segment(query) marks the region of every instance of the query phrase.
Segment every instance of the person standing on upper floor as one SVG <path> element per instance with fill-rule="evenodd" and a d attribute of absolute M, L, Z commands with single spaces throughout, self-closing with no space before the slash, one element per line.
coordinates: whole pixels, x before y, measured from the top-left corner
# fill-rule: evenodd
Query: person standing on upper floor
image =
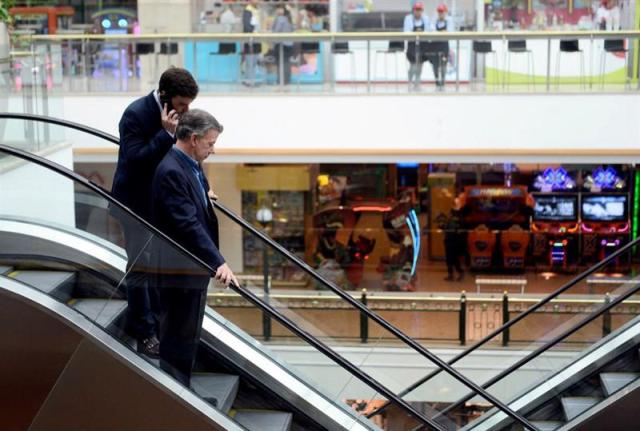
<path fill-rule="evenodd" d="M 407 44 L 406 56 L 410 64 L 408 75 L 409 90 L 418 90 L 420 86 L 423 64 L 427 58 L 427 54 L 424 49 L 424 44 L 421 46 L 420 42 L 409 41 Z M 405 32 L 423 32 L 431 30 L 428 17 L 423 14 L 424 10 L 424 4 L 419 1 L 413 4 L 412 13 L 405 16 L 403 30 Z"/>
<path fill-rule="evenodd" d="M 237 19 L 230 6 L 231 5 L 227 5 L 224 10 L 221 14 L 219 18 L 219 22 L 223 27 L 223 31 L 226 33 L 233 33 L 235 29 Z"/>
<path fill-rule="evenodd" d="M 431 62 L 436 83 L 436 88 L 441 91 L 444 89 L 446 72 L 450 47 L 448 41 L 437 41 L 437 50 L 429 56 L 429 61 Z M 448 32 L 452 31 L 452 25 L 450 17 L 448 15 L 448 7 L 444 4 L 440 4 L 437 8 L 437 16 L 433 24 L 432 30 L 436 32 Z"/>
<path fill-rule="evenodd" d="M 180 118 L 176 133 L 177 142 L 160 163 L 154 176 L 152 190 L 154 224 L 164 233 L 208 265 L 214 273 L 193 263 L 177 250 L 158 239 L 154 245 L 153 262 L 157 275 L 156 279 L 160 301 L 160 366 L 188 388 L 198 346 L 206 302 L 207 287 L 212 276 L 226 286 L 239 283 L 219 250 L 218 219 L 207 195 L 209 190 L 208 182 L 201 166 L 207 157 L 214 153 L 214 146 L 224 127 L 210 114 L 195 108 Z"/>
<path fill-rule="evenodd" d="M 620 25 L 621 17 L 621 12 L 618 0 L 608 0 L 607 6 L 608 10 L 609 19 L 607 20 L 606 31 L 616 31 L 621 29 L 621 23 Z"/>
<path fill-rule="evenodd" d="M 278 82 L 282 82 L 285 84 L 289 84 L 291 80 L 291 63 L 290 59 L 293 51 L 293 43 L 284 41 L 274 45 L 277 62 L 278 72 Z M 272 32 L 277 33 L 293 33 L 294 29 L 290 12 L 283 3 L 276 7 L 276 17 L 273 24 Z M 282 59 L 279 58 L 282 53 Z"/>
<path fill-rule="evenodd" d="M 599 5 L 595 13 L 594 23 L 597 30 L 607 30 L 608 24 L 610 20 L 610 13 L 607 7 L 608 0 L 601 0 Z"/>
<path fill-rule="evenodd" d="M 151 184 L 157 166 L 176 141 L 174 137 L 180 116 L 188 111 L 189 106 L 198 94 L 198 86 L 191 74 L 185 69 L 171 67 L 161 75 L 158 88 L 147 95 L 134 101 L 125 109 L 119 124 L 120 141 L 117 165 L 113 181 L 112 196 L 147 221 L 151 221 Z M 128 258 L 126 284 L 128 302 L 126 324 L 126 332 L 137 340 L 138 351 L 152 357 L 157 357 L 159 353 L 158 339 L 156 335 L 157 317 L 157 301 L 153 289 L 149 289 L 148 274 L 146 269 L 149 257 L 149 234 L 127 215 L 114 214 L 121 222 L 123 229 L 126 253 Z"/>
<path fill-rule="evenodd" d="M 258 60 L 261 50 L 261 43 L 245 43 L 243 51 L 244 59 L 244 75 L 243 84 L 251 87 L 257 85 L 256 79 Z M 256 33 L 260 32 L 260 16 L 258 8 L 258 0 L 250 0 L 243 12 L 242 18 L 243 30 L 244 33 Z"/>

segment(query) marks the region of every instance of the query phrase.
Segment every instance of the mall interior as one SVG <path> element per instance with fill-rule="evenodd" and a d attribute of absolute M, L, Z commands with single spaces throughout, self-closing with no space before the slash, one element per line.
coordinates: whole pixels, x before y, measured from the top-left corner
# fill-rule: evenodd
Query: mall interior
<path fill-rule="evenodd" d="M 4 430 L 508 430 L 635 430 L 640 420 L 640 265 L 640 54 L 640 10 L 634 0 L 78 0 L 36 1 L 0 1 L 0 428 Z M 193 373 L 188 386 L 165 371 L 126 330 L 127 290 L 134 276 L 125 246 L 124 223 L 148 238 L 138 256 L 171 251 L 176 269 L 213 273 L 208 264 L 110 194 L 119 155 L 119 120 L 129 104 L 157 89 L 160 75 L 170 67 L 184 68 L 194 76 L 200 91 L 191 106 L 212 113 L 224 126 L 212 153 L 203 164 L 219 225 L 221 251 L 240 283 L 228 287 L 210 280 Z"/>

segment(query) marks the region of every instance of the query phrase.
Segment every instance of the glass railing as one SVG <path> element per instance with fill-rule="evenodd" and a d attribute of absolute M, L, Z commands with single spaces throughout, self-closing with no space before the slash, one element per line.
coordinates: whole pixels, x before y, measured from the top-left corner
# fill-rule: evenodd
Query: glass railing
<path fill-rule="evenodd" d="M 216 34 L 80 35 L 25 36 L 20 41 L 23 48 L 34 55 L 16 63 L 12 74 L 15 90 L 33 79 L 28 76 L 34 68 L 24 67 L 23 63 L 36 62 L 36 68 L 43 77 L 43 88 L 56 92 L 142 92 L 155 88 L 159 75 L 170 65 L 182 65 L 192 72 L 204 92 L 313 92 L 349 93 L 467 92 L 629 91 L 637 77 L 629 60 L 630 47 L 640 35 L 637 31 L 590 31 L 512 32 L 367 33 Z M 405 44 L 416 41 L 418 52 L 425 60 L 420 79 L 408 85 L 408 66 Z M 445 84 L 441 87 L 435 85 L 435 71 L 431 63 L 439 65 Z"/>
<path fill-rule="evenodd" d="M 211 279 L 211 270 L 168 240 L 110 200 L 107 195 L 86 181 L 61 168 L 51 168 L 46 161 L 34 161 L 30 156 L 2 146 L 6 158 L 12 161 L 12 172 L 2 174 L 2 196 L 0 207 L 0 216 L 15 220 L 26 219 L 33 223 L 45 224 L 89 234 L 116 247 L 123 245 L 123 229 L 131 229 L 139 235 L 134 245 L 127 245 L 129 260 L 127 271 L 121 279 L 101 280 L 95 298 L 65 298 L 64 302 L 72 306 L 78 302 L 77 309 L 100 327 L 122 338 L 123 328 L 114 323 L 115 316 L 122 314 L 126 305 L 123 291 L 125 286 L 138 283 L 141 277 L 147 277 L 151 289 L 162 288 L 151 279 L 161 273 L 165 282 L 175 276 Z M 278 305 L 263 298 L 261 289 L 256 290 L 250 286 L 233 288 L 242 295 L 238 300 L 251 309 L 258 307 L 272 320 L 274 334 L 295 340 L 301 350 L 314 359 L 314 366 L 308 366 L 287 362 L 287 367 L 334 403 L 343 405 L 348 396 L 363 400 L 377 399 L 386 402 L 393 399 L 393 390 L 374 382 L 385 376 L 379 373 L 376 377 L 363 371 L 367 352 L 350 358 L 337 353 L 338 346 L 330 343 L 332 330 L 321 322 L 305 321 L 286 309 L 279 309 Z M 423 416 L 407 403 L 402 402 L 394 411 L 411 426 L 428 423 Z M 74 269 L 82 276 L 92 273 L 100 274 L 103 268 L 78 266 Z M 225 316 L 231 324 L 241 328 L 245 325 L 232 316 Z M 43 197 L 38 184 L 47 184 L 48 195 Z M 85 217 L 79 218 L 78 203 L 83 204 Z M 223 233 L 223 245 L 228 235 L 240 235 L 239 231 Z M 92 220 L 85 225 L 81 220 Z M 57 256 L 51 256 L 52 263 Z M 274 349 L 274 355 L 281 354 Z M 74 265 L 71 261 L 64 265 Z"/>
<path fill-rule="evenodd" d="M 322 390 L 342 400 L 352 402 L 360 412 L 371 413 L 372 407 L 382 405 L 414 378 L 399 375 L 395 366 L 379 366 L 380 361 L 397 360 L 396 355 L 402 355 L 406 363 L 418 369 L 429 370 L 439 369 L 443 361 L 368 309 L 332 283 L 320 276 L 307 265 L 267 239 L 268 246 L 266 253 L 262 247 L 257 257 L 262 259 L 263 277 L 254 275 L 244 278 L 249 291 L 236 291 L 242 296 L 234 299 L 238 305 L 233 310 L 244 309 L 244 313 L 228 313 L 228 307 L 218 310 L 236 326 L 250 333 L 256 333 L 256 327 L 261 329 L 265 340 L 280 346 L 287 344 L 300 344 L 300 336 L 292 328 L 301 328 L 313 337 L 322 341 L 328 348 L 340 351 L 345 348 L 345 354 L 354 368 L 350 370 L 357 375 L 360 369 L 377 381 L 383 382 L 387 387 L 373 395 L 361 389 L 363 379 L 345 378 L 324 381 L 329 385 Z M 270 294 L 271 273 L 291 270 L 291 266 L 303 270 L 308 278 L 314 281 L 317 290 L 313 293 L 326 301 L 341 304 L 337 315 L 334 310 L 308 310 L 298 304 L 279 300 L 278 296 Z M 74 190 L 75 204 L 81 203 L 86 206 L 80 211 L 83 215 L 75 218 L 82 228 L 106 237 L 112 241 L 122 241 L 121 229 L 113 228 L 113 213 L 105 203 L 94 204 L 95 196 L 86 196 L 83 190 Z M 225 244 L 239 244 L 246 230 L 262 239 L 259 232 L 241 219 L 226 220 L 226 216 L 235 216 L 227 211 L 221 219 L 221 241 L 223 254 L 228 253 L 228 259 L 234 269 L 241 274 L 242 261 L 237 257 L 238 247 L 225 248 Z M 355 317 L 366 331 L 360 333 L 360 337 L 366 336 L 367 345 L 357 348 L 345 343 L 345 335 L 353 325 L 342 320 L 347 316 L 351 321 Z M 470 385 L 460 374 L 447 374 L 447 385 L 443 385 L 444 392 L 450 391 L 449 387 L 462 387 Z M 275 315 L 264 309 L 258 311 L 252 298 L 251 293 L 274 309 Z M 406 416 L 405 408 L 411 410 L 409 404 L 397 408 L 395 415 Z M 437 416 L 442 404 L 429 409 L 426 415 Z M 144 241 L 142 256 L 151 253 L 149 244 Z M 445 419 L 443 424 L 450 428 L 449 420 Z M 487 398 L 487 403 L 492 404 L 493 400 Z M 427 416 L 423 413 L 422 424 Z M 367 403 L 361 401 L 371 397 Z M 394 414 L 392 409 L 386 414 Z M 217 302 L 210 303 L 215 307 Z"/>
<path fill-rule="evenodd" d="M 639 266 L 636 240 L 603 257 L 601 262 L 575 277 L 543 300 L 532 304 L 524 298 L 508 301 L 506 294 L 501 306 L 495 303 L 497 313 L 503 314 L 506 325 L 489 331 L 475 344 L 448 362 L 506 404 L 538 387 L 580 357 L 593 346 L 601 344 L 610 335 L 637 317 L 638 308 L 640 304 L 640 281 L 637 277 Z M 470 393 L 460 393 L 455 387 L 450 400 L 440 413 L 451 420 L 456 420 L 463 426 L 473 426 L 474 421 L 484 419 L 484 414 L 490 407 Z M 400 392 L 408 400 L 422 393 L 431 393 L 442 389 L 442 375 L 438 370 L 427 374 Z M 498 363 L 493 367 L 483 367 L 483 376 L 472 371 L 489 356 L 492 349 L 499 345 L 516 347 L 513 349 L 501 349 Z M 467 307 L 473 306 L 467 302 Z"/>

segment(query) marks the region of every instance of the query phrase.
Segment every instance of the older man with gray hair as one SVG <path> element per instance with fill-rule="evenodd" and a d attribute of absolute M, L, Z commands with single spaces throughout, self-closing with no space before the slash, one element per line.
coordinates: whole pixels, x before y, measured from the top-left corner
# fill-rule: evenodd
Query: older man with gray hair
<path fill-rule="evenodd" d="M 210 266 L 216 273 L 209 273 L 191 262 L 166 243 L 158 244 L 154 249 L 157 265 L 157 286 L 160 299 L 160 366 L 188 387 L 199 341 L 208 284 L 211 276 L 225 285 L 238 282 L 219 250 L 218 221 L 208 196 L 209 186 L 201 166 L 202 162 L 214 151 L 214 146 L 224 127 L 210 114 L 200 109 L 194 109 L 182 114 L 176 129 L 176 143 L 160 162 L 154 176 L 152 189 L 153 207 L 152 217 L 156 227 Z"/>

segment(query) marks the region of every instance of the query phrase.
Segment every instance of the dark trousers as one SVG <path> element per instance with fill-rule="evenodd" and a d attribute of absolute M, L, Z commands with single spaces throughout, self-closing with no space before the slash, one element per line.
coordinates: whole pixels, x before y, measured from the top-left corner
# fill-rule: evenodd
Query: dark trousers
<path fill-rule="evenodd" d="M 458 241 L 450 241 L 445 240 L 445 253 L 447 269 L 448 274 L 451 278 L 453 275 L 454 267 L 458 274 L 463 274 L 463 270 L 460 261 L 461 252 Z"/>
<path fill-rule="evenodd" d="M 447 65 L 447 54 L 443 53 L 435 53 L 428 56 L 429 61 L 432 65 L 432 67 L 437 87 L 438 86 L 444 86 L 445 82 L 445 78 Z"/>
<path fill-rule="evenodd" d="M 161 312 L 160 317 L 160 367 L 189 388 L 191 375 L 198 347 L 206 302 L 206 289 L 170 288 L 161 288 L 159 291 Z"/>
<path fill-rule="evenodd" d="M 128 305 L 126 319 L 126 332 L 131 336 L 137 339 L 143 339 L 156 335 L 159 309 L 159 302 L 157 293 L 155 288 L 150 288 L 151 271 L 150 262 L 150 242 L 151 234 L 137 222 L 124 220 L 122 224 L 124 233 L 125 247 L 128 260 L 126 268 L 127 272 L 124 281 L 126 288 Z"/>

